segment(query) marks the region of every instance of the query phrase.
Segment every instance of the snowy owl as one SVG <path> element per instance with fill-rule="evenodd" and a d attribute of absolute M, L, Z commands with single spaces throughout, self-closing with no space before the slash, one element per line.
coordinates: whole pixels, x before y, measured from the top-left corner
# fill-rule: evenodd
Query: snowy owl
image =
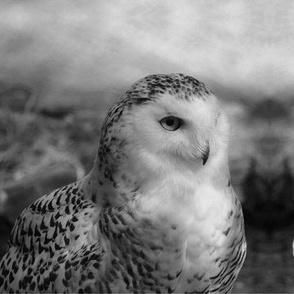
<path fill-rule="evenodd" d="M 56 190 L 42 197 L 25 209 L 17 220 L 11 234 L 8 251 L 0 263 L 0 288 L 2 292 L 17 291 L 37 291 L 74 293 L 93 292 L 149 292 L 164 293 L 169 292 L 230 293 L 247 253 L 241 205 L 231 185 L 228 164 L 228 141 L 229 125 L 227 117 L 215 96 L 200 82 L 192 77 L 181 74 L 159 74 L 145 77 L 134 84 L 109 111 L 103 125 L 97 154 L 93 169 L 83 180 Z"/>

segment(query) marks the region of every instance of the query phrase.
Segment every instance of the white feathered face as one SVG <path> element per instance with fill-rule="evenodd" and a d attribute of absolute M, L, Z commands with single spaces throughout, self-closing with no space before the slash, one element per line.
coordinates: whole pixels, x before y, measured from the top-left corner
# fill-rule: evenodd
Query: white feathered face
<path fill-rule="evenodd" d="M 102 129 L 99 149 L 96 163 L 99 171 L 100 181 L 108 183 L 103 187 L 110 187 L 118 188 L 125 195 L 130 195 L 139 189 L 146 192 L 149 188 L 158 187 L 166 183 L 187 181 L 192 184 L 195 179 L 200 180 L 213 175 L 221 166 L 222 174 L 226 169 L 227 160 L 228 126 L 227 118 L 214 95 L 206 88 L 204 84 L 191 77 L 180 74 L 171 74 L 169 75 L 154 75 L 146 77 L 133 85 L 109 111 Z M 158 179 L 158 185 L 153 184 Z M 203 171 L 200 176 L 199 171 Z"/>
<path fill-rule="evenodd" d="M 142 164 L 151 168 L 155 172 L 159 170 L 168 172 L 171 169 L 181 169 L 181 167 L 197 169 L 209 163 L 218 152 L 226 152 L 228 137 L 228 122 L 225 114 L 219 105 L 216 97 L 211 94 L 205 100 L 197 97 L 188 101 L 183 99 L 178 99 L 167 93 L 165 93 L 155 100 L 143 106 L 137 107 L 130 118 L 130 124 L 132 127 L 132 141 L 129 148 L 133 148 L 130 153 L 136 154 Z"/>

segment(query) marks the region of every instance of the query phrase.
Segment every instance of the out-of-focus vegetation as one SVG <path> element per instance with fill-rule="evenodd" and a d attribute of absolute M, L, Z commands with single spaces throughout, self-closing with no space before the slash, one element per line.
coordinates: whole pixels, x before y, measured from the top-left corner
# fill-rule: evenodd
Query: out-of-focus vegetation
<path fill-rule="evenodd" d="M 100 111 L 82 110 L 73 112 L 70 107 L 61 110 L 60 107 L 47 109 L 37 109 L 35 100 L 33 96 L 20 95 L 21 91 L 19 85 L 9 89 L 7 87 L 0 89 L 0 209 L 0 255 L 2 256 L 4 252 L 9 233 L 15 220 L 22 210 L 37 198 L 57 188 L 80 179 L 91 169 L 97 149 L 101 120 L 97 115 Z"/>

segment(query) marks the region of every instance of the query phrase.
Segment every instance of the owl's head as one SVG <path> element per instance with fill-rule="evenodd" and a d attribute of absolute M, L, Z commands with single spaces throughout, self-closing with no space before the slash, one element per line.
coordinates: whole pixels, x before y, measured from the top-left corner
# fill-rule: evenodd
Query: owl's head
<path fill-rule="evenodd" d="M 148 76 L 134 84 L 110 110 L 103 126 L 98 157 L 101 171 L 104 177 L 114 181 L 115 186 L 123 178 L 133 179 L 139 185 L 151 177 L 159 178 L 173 174 L 194 173 L 209 167 L 217 168 L 217 166 L 227 161 L 227 152 L 229 125 L 227 117 L 215 96 L 206 88 L 204 84 L 193 78 L 182 74 L 172 74 L 166 75 L 160 74 Z"/>

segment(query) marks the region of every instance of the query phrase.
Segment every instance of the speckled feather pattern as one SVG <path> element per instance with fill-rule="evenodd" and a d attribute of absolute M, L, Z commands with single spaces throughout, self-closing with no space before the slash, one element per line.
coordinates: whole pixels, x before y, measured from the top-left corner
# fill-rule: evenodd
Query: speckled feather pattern
<path fill-rule="evenodd" d="M 73 292 L 81 286 L 84 290 L 90 284 L 96 280 L 93 274 L 99 267 L 103 254 L 103 249 L 99 241 L 91 235 L 91 231 L 95 226 L 95 220 L 97 214 L 93 203 L 84 199 L 83 195 L 78 183 L 74 183 L 44 196 L 28 207 L 17 220 L 13 229 L 9 242 L 10 249 L 3 259 L 0 266 L 1 272 L 0 280 L 1 290 L 7 292 L 19 290 L 20 292 L 27 291 L 42 291 L 51 292 L 58 291 Z"/>
<path fill-rule="evenodd" d="M 164 94 L 189 103 L 196 99 L 206 101 L 211 93 L 202 83 L 193 78 L 178 74 L 149 76 L 134 84 L 110 110 L 103 126 L 98 152 L 93 171 L 83 180 L 58 189 L 42 197 L 25 209 L 14 225 L 8 245 L 8 250 L 0 264 L 0 292 L 101 293 L 138 293 L 145 292 L 168 293 L 230 293 L 246 256 L 246 247 L 242 209 L 228 178 L 219 191 L 218 197 L 224 202 L 223 211 L 218 218 L 209 215 L 201 219 L 196 213 L 194 222 L 186 232 L 182 221 L 169 220 L 168 214 L 153 214 L 153 209 L 147 211 L 141 201 L 150 194 L 144 195 L 135 175 L 125 169 L 125 164 L 129 162 L 129 155 L 126 147 L 129 143 L 127 136 L 122 136 L 128 129 L 128 124 L 134 110 L 156 102 Z M 213 230 L 212 235 L 206 232 L 206 223 Z M 162 189 L 157 187 L 158 197 L 164 196 Z M 213 185 L 211 191 L 218 191 Z M 171 194 L 175 188 L 170 187 Z"/>
<path fill-rule="evenodd" d="M 119 134 L 122 128 L 127 127 L 125 122 L 121 122 L 121 118 L 133 112 L 135 107 L 142 106 L 155 101 L 161 95 L 167 93 L 179 100 L 184 100 L 189 101 L 195 99 L 199 99 L 206 100 L 211 92 L 207 89 L 203 83 L 192 77 L 181 74 L 172 74 L 168 75 L 163 74 L 151 75 L 144 78 L 135 83 L 121 98 L 121 99 L 112 106 L 108 112 L 101 132 L 100 143 L 100 147 L 98 151 L 99 165 L 100 175 L 105 178 L 110 180 L 115 188 L 118 184 L 113 175 L 117 170 L 117 167 L 111 162 L 114 157 L 117 164 L 125 159 L 127 155 L 123 152 L 124 146 L 128 143 L 127 138 L 121 139 Z M 134 188 L 136 191 L 136 183 L 131 179 L 127 179 Z M 122 197 L 125 197 L 124 192 L 121 192 Z M 120 128 L 116 128 L 119 123 Z M 102 178 L 99 182 L 103 182 Z"/>

